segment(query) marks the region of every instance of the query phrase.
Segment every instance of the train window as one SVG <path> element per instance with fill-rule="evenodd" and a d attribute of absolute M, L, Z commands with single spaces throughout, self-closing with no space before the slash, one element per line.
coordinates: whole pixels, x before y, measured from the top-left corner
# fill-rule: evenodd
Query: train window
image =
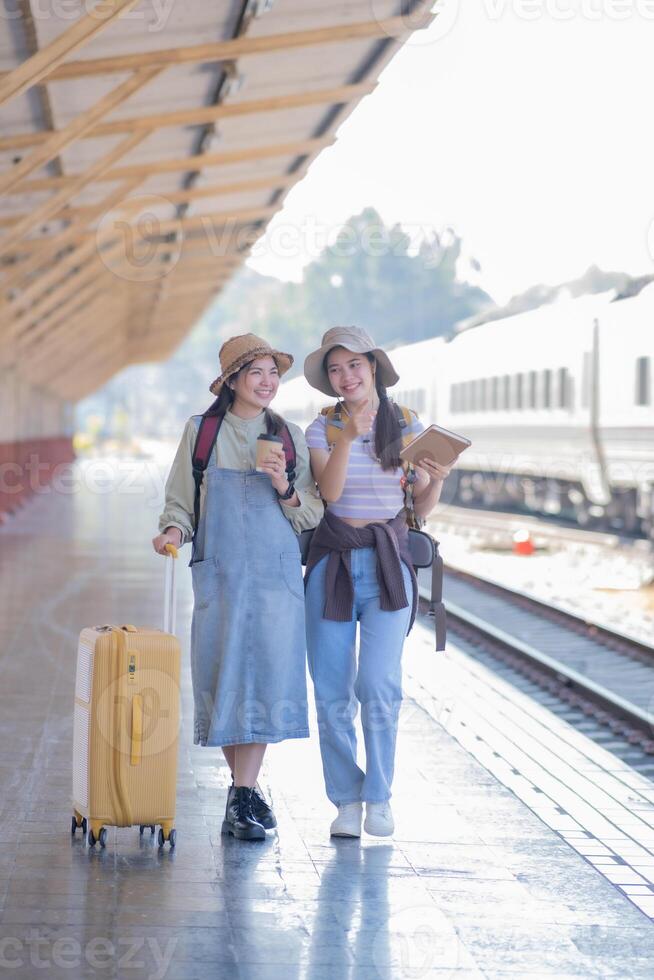
<path fill-rule="evenodd" d="M 528 379 L 528 387 L 529 391 L 528 396 L 528 404 L 530 408 L 537 408 L 537 372 L 533 370 L 529 372 Z"/>
<path fill-rule="evenodd" d="M 510 387 L 511 379 L 510 375 L 504 375 L 502 379 L 503 382 L 502 387 L 501 407 L 505 410 L 511 408 L 510 393 Z"/>
<path fill-rule="evenodd" d="M 479 410 L 486 411 L 488 407 L 488 401 L 487 403 L 488 396 L 487 392 L 488 388 L 488 379 L 480 379 L 480 399 Z"/>
<path fill-rule="evenodd" d="M 564 408 L 568 406 L 569 402 L 568 392 L 569 384 L 569 380 L 568 369 L 564 367 L 558 369 L 558 406 Z"/>
<path fill-rule="evenodd" d="M 650 405 L 652 400 L 651 367 L 651 358 L 643 356 L 636 359 L 636 384 L 635 403 L 638 405 Z"/>
<path fill-rule="evenodd" d="M 543 372 L 543 408 L 551 408 L 552 381 L 552 371 L 546 368 Z"/>
<path fill-rule="evenodd" d="M 492 385 L 491 394 L 491 406 L 492 410 L 497 410 L 499 406 L 499 378 L 494 376 L 491 380 Z"/>
<path fill-rule="evenodd" d="M 450 411 L 454 412 L 458 411 L 457 397 L 458 389 L 458 384 L 452 384 L 450 388 L 450 404 L 449 402 Z"/>
<path fill-rule="evenodd" d="M 523 373 L 518 373 L 515 377 L 515 406 L 518 410 L 523 408 Z"/>

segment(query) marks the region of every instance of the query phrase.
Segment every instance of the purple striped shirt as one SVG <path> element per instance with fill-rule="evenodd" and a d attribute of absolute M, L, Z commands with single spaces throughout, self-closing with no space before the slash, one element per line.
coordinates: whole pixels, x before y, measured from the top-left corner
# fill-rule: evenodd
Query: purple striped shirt
<path fill-rule="evenodd" d="M 404 505 L 404 493 L 400 482 L 403 475 L 402 467 L 384 471 L 376 458 L 374 449 L 375 425 L 366 437 L 359 436 L 352 442 L 343 491 L 338 501 L 329 504 L 330 512 L 341 518 L 369 518 L 373 520 L 386 520 L 395 516 Z M 327 421 L 325 416 L 320 415 L 306 428 L 306 440 L 308 448 L 330 450 L 327 440 Z M 414 437 L 425 428 L 416 417 L 410 431 Z"/>

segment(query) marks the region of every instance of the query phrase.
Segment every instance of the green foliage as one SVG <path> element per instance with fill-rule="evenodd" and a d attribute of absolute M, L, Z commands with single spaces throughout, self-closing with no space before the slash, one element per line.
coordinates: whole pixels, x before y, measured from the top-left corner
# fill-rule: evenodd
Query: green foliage
<path fill-rule="evenodd" d="M 87 403 L 86 411 L 102 411 L 103 400 L 114 409 L 117 402 L 127 408 L 134 422 L 132 431 L 139 431 L 138 414 L 143 414 L 141 430 L 170 432 L 189 415 L 204 410 L 213 399 L 207 388 L 219 371 L 218 353 L 222 342 L 231 336 L 251 331 L 266 338 L 274 347 L 292 353 L 296 361 L 288 377 L 300 374 L 305 355 L 319 344 L 322 334 L 334 324 L 355 324 L 368 330 L 379 345 L 391 347 L 453 332 L 454 324 L 494 305 L 488 293 L 457 278 L 457 266 L 461 251 L 461 240 L 452 232 L 445 243 L 436 236 L 414 248 L 400 225 L 387 228 L 376 210 L 369 207 L 348 220 L 333 243 L 305 268 L 303 282 L 285 283 L 242 266 L 166 364 L 127 368 Z M 147 391 L 150 408 L 142 408 L 142 395 Z M 152 409 L 153 399 L 159 404 L 156 413 Z"/>
<path fill-rule="evenodd" d="M 248 330 L 263 335 L 275 346 L 293 353 L 296 359 L 293 374 L 299 373 L 305 355 L 318 344 L 323 332 L 338 324 L 355 324 L 368 330 L 380 345 L 395 346 L 449 333 L 457 322 L 493 305 L 490 296 L 480 289 L 458 280 L 456 268 L 461 252 L 461 240 L 452 233 L 448 242 L 439 241 L 437 235 L 412 250 L 410 238 L 398 224 L 388 229 L 374 208 L 365 208 L 361 213 L 349 219 L 332 244 L 307 266 L 301 283 L 280 283 L 244 269 L 207 315 L 214 333 L 222 338 Z"/>

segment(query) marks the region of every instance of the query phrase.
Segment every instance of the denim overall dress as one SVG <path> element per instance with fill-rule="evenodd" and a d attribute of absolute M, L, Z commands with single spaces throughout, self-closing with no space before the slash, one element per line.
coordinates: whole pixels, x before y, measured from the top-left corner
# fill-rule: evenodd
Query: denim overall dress
<path fill-rule="evenodd" d="M 191 633 L 191 663 L 194 703 L 194 745 L 215 746 L 249 743 L 270 743 L 309 736 L 307 709 L 304 591 L 298 538 L 282 511 L 269 477 L 254 470 L 242 471 L 217 467 L 214 452 L 204 475 L 206 491 L 198 528 L 195 559 L 191 564 L 194 599 Z"/>

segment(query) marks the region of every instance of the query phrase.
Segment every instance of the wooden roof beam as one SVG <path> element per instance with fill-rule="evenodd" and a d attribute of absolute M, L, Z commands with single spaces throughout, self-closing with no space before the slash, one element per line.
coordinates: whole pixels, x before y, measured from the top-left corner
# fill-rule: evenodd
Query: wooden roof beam
<path fill-rule="evenodd" d="M 99 342 L 83 345 L 83 333 L 79 352 L 74 363 L 67 362 L 60 366 L 54 377 L 57 388 L 67 400 L 79 399 L 83 393 L 97 389 L 104 381 L 109 379 L 125 362 L 125 354 L 127 343 L 125 335 L 120 329 L 120 310 L 114 310 L 110 321 L 111 329 Z"/>
<path fill-rule="evenodd" d="M 401 16 L 263 36 L 251 36 L 245 35 L 229 40 L 199 45 L 177 47 L 83 60 L 77 60 L 52 68 L 47 72 L 49 81 L 67 80 L 84 77 L 129 72 L 144 67 L 166 67 L 184 64 L 193 64 L 234 60 L 240 57 L 301 48 L 332 43 L 390 38 L 396 40 L 406 38 L 416 30 L 428 26 L 436 15 L 425 10 L 423 19 L 418 23 Z"/>
<path fill-rule="evenodd" d="M 84 112 L 79 114 L 66 126 L 62 130 L 44 131 L 34 135 L 37 139 L 30 139 L 26 144 L 21 136 L 15 137 L 19 144 L 28 145 L 39 143 L 37 149 L 23 158 L 8 171 L 0 176 L 0 194 L 6 193 L 9 189 L 15 186 L 26 176 L 47 163 L 60 153 L 62 149 L 91 132 L 97 125 L 99 120 L 124 102 L 133 94 L 145 86 L 160 73 L 161 69 L 155 68 L 141 69 L 98 101 Z M 14 137 L 8 137 L 0 140 L 0 144 L 13 143 Z"/>
<path fill-rule="evenodd" d="M 280 205 L 255 208 L 244 208 L 232 211 L 222 211 L 196 215 L 181 219 L 177 218 L 160 221 L 156 229 L 141 237 L 146 240 L 176 231 L 195 231 L 214 232 L 217 225 L 227 224 L 246 224 L 271 218 L 279 209 Z M 21 243 L 19 254 L 37 256 L 41 253 L 52 253 L 51 239 L 31 239 Z M 77 231 L 66 240 L 66 244 L 77 244 L 96 237 L 96 231 Z M 8 282 L 0 283 L 0 289 L 8 289 Z M 111 231 L 109 225 L 103 232 L 108 236 Z M 62 238 L 64 233 L 56 238 Z"/>
<path fill-rule="evenodd" d="M 10 232 L 0 238 L 0 257 L 24 237 L 28 236 L 37 226 L 49 220 L 62 211 L 73 197 L 100 175 L 108 170 L 120 159 L 141 143 L 150 134 L 146 131 L 131 134 L 108 153 L 76 178 L 72 184 L 61 189 L 35 209 L 27 214 L 19 215 Z M 73 212 L 69 211 L 64 217 L 73 217 Z M 88 208 L 86 213 L 93 212 L 96 208 Z"/>
<path fill-rule="evenodd" d="M 228 194 L 246 193 L 258 190 L 272 191 L 286 187 L 291 187 L 304 176 L 304 169 L 297 169 L 292 174 L 274 175 L 235 182 L 206 186 L 202 185 L 184 190 L 168 192 L 141 194 L 136 198 L 129 198 L 116 205 L 115 209 L 123 212 L 146 209 L 149 202 L 160 205 L 163 199 L 171 204 L 185 203 L 206 197 L 216 197 Z M 11 234 L 0 238 L 0 255 L 24 235 L 28 231 L 64 208 L 69 200 L 79 189 L 72 191 L 65 189 L 56 196 L 62 198 L 56 205 L 53 198 L 44 205 L 29 214 L 19 214 L 10 218 L 0 219 L 0 226 L 12 228 Z M 96 205 L 73 208 L 66 208 L 65 219 L 88 219 L 96 213 Z M 121 145 L 134 141 L 140 142 L 143 138 L 143 134 L 137 133 L 127 138 Z M 83 186 L 92 181 L 94 177 L 84 174 Z M 20 233 L 18 227 L 19 223 L 21 227 Z"/>
<path fill-rule="evenodd" d="M 198 154 L 181 158 L 157 160 L 146 163 L 120 167 L 96 177 L 95 182 L 116 181 L 134 177 L 146 178 L 164 173 L 174 173 L 266 159 L 287 156 L 297 156 L 314 153 L 335 143 L 335 135 L 331 133 L 318 138 L 251 147 L 228 151 Z M 57 189 L 72 184 L 77 177 L 73 175 L 67 175 L 30 179 L 11 189 L 8 193 L 21 194 Z"/>
<path fill-rule="evenodd" d="M 0 284 L 0 309 L 2 305 L 2 295 L 28 281 L 28 277 L 42 268 L 63 249 L 72 244 L 76 246 L 71 252 L 57 259 L 56 266 L 62 263 L 69 264 L 82 257 L 78 251 L 80 235 L 86 227 L 88 222 L 74 222 L 61 233 L 43 240 L 38 240 L 39 248 L 34 249 L 34 244 L 23 243 L 22 247 L 27 251 L 27 257 L 7 268 L 8 275 Z M 142 182 L 138 179 L 133 179 L 125 182 L 115 189 L 94 207 L 95 214 L 90 217 L 99 217 L 116 205 Z M 40 292 L 39 285 L 42 277 L 38 276 L 30 282 L 20 294 L 9 301 L 11 306 L 20 306 Z M 85 241 L 90 242 L 99 248 L 106 237 L 101 231 L 93 235 L 89 235 Z"/>
<path fill-rule="evenodd" d="M 101 0 L 91 10 L 68 28 L 53 41 L 37 52 L 12 71 L 5 73 L 0 80 L 0 105 L 25 91 L 53 73 L 69 55 L 73 53 L 130 9 L 137 5 L 140 0 Z"/>
<path fill-rule="evenodd" d="M 345 103 L 360 99 L 375 90 L 377 81 L 347 84 L 326 89 L 312 90 L 234 103 L 223 103 L 195 108 L 128 118 L 102 123 L 77 124 L 78 117 L 62 131 L 47 132 L 39 131 L 0 138 L 0 151 L 12 151 L 35 144 L 43 144 L 44 157 L 30 169 L 25 170 L 9 184 L 7 176 L 0 178 L 0 192 L 16 183 L 27 173 L 46 162 L 63 146 L 78 138 L 90 138 L 135 132 L 140 129 L 157 129 L 180 126 L 203 125 L 220 119 L 317 105 Z M 37 151 L 12 169 L 8 174 L 13 175 L 37 155 Z M 135 89 L 136 82 L 134 77 L 123 85 L 132 89 L 115 104 L 125 100 Z M 161 69 L 143 69 L 144 77 L 149 72 L 149 76 L 139 84 L 139 89 Z M 74 127 L 75 133 L 61 142 L 64 135 Z M 96 112 L 96 106 L 81 115 L 87 117 Z M 102 103 L 115 96 L 113 91 L 98 103 Z M 104 115 L 116 106 L 110 106 L 97 114 Z M 51 151 L 50 147 L 59 141 L 57 151 Z"/>
<path fill-rule="evenodd" d="M 37 341 L 21 346 L 19 355 L 20 361 L 30 368 L 33 373 L 42 372 L 41 381 L 44 374 L 55 374 L 60 365 L 70 361 L 70 344 L 77 332 L 92 339 L 103 335 L 108 331 L 110 314 L 115 310 L 124 311 L 124 297 L 105 283 L 100 285 L 91 283 L 80 294 L 75 303 L 70 303 L 67 315 L 51 325 L 51 329 Z M 90 316 L 96 310 L 103 315 Z"/>
<path fill-rule="evenodd" d="M 58 314 L 63 303 L 72 295 L 76 294 L 82 286 L 98 277 L 103 270 L 112 271 L 104 264 L 115 256 L 120 256 L 123 249 L 123 243 L 119 241 L 114 243 L 101 254 L 94 249 L 84 263 L 80 263 L 77 268 L 69 272 L 55 288 L 45 294 L 33 305 L 22 311 L 13 318 L 13 325 L 17 332 L 24 332 L 40 321 L 46 323 L 48 316 Z"/>

